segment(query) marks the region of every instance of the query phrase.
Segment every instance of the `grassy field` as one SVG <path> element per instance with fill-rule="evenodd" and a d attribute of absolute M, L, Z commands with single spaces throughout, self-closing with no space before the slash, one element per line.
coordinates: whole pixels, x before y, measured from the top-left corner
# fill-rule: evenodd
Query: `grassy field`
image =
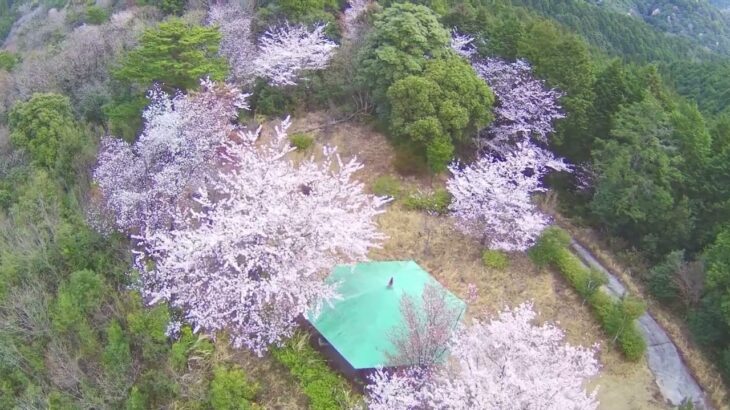
<path fill-rule="evenodd" d="M 523 253 L 510 254 L 510 265 L 501 271 L 484 267 L 481 258 L 482 248 L 478 242 L 458 232 L 448 217 L 432 216 L 419 212 L 404 210 L 396 201 L 378 220 L 381 230 L 390 237 L 380 249 L 373 250 L 370 256 L 374 260 L 396 260 L 413 259 L 429 271 L 443 284 L 466 300 L 468 283 L 474 284 L 479 288 L 478 298 L 469 308 L 469 316 L 483 317 L 494 313 L 506 306 L 514 306 L 524 301 L 532 300 L 542 320 L 558 322 L 566 332 L 568 341 L 575 344 L 591 345 L 597 342 L 601 345 L 599 356 L 603 367 L 599 376 L 591 385 L 599 385 L 598 396 L 602 409 L 657 409 L 666 408 L 645 361 L 634 363 L 626 362 L 604 337 L 598 323 L 576 293 L 554 272 L 538 270 Z M 342 157 L 358 156 L 365 166 L 358 176 L 364 183 L 371 183 L 381 175 L 396 175 L 392 165 L 394 155 L 390 146 L 382 135 L 371 131 L 369 127 L 352 123 L 341 123 L 313 131 L 319 145 L 326 144 L 337 145 Z M 291 132 L 310 130 L 328 122 L 323 115 L 315 113 L 294 121 Z M 443 185 L 443 178 L 409 177 L 402 182 L 426 191 Z M 315 153 L 319 150 L 315 146 L 311 153 Z"/>

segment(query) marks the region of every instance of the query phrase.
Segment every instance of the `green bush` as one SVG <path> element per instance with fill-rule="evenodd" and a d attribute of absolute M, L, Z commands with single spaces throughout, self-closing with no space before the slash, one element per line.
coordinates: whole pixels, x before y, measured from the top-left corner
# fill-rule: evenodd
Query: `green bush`
<path fill-rule="evenodd" d="M 257 114 L 261 114 L 269 116 L 277 116 L 292 112 L 296 107 L 296 100 L 292 95 L 292 90 L 279 87 L 273 87 L 263 80 L 257 80 L 254 89 L 252 99 L 252 108 Z"/>
<path fill-rule="evenodd" d="M 485 250 L 482 255 L 482 260 L 485 266 L 492 269 L 502 270 L 506 269 L 509 265 L 509 259 L 507 255 L 503 252 L 496 250 Z"/>
<path fill-rule="evenodd" d="M 395 198 L 399 198 L 402 192 L 402 188 L 400 182 L 395 178 L 389 175 L 383 175 L 377 178 L 376 178 L 372 185 L 372 190 L 375 195 L 382 196 L 389 196 Z"/>
<path fill-rule="evenodd" d="M 665 303 L 672 303 L 678 301 L 681 294 L 676 279 L 676 275 L 681 271 L 684 266 L 684 251 L 676 251 L 668 254 L 662 262 L 656 265 L 649 271 L 647 283 L 649 292 L 659 300 Z"/>
<path fill-rule="evenodd" d="M 451 202 L 451 196 L 447 190 L 443 189 L 437 189 L 435 192 L 426 194 L 419 192 L 409 193 L 403 200 L 403 205 L 406 209 L 430 212 L 434 212 L 440 214 L 444 214 L 448 212 L 448 207 Z"/>
<path fill-rule="evenodd" d="M 95 25 L 99 25 L 103 23 L 109 19 L 109 13 L 104 9 L 98 6 L 92 5 L 87 7 L 85 12 L 86 16 L 85 20 L 87 24 Z"/>
<path fill-rule="evenodd" d="M 183 371 L 187 365 L 189 357 L 194 354 L 204 356 L 210 356 L 214 350 L 214 347 L 210 341 L 200 337 L 192 332 L 191 327 L 187 325 L 182 327 L 179 339 L 172 344 L 169 358 L 172 368 L 178 371 Z"/>
<path fill-rule="evenodd" d="M 290 373 L 297 379 L 304 393 L 309 399 L 310 408 L 323 410 L 349 408 L 353 408 L 353 401 L 349 394 L 350 388 L 344 379 L 332 371 L 320 354 L 309 345 L 309 334 L 298 333 L 282 347 L 272 349 L 272 355 L 276 360 L 289 369 Z"/>
<path fill-rule="evenodd" d="M 183 14 L 186 4 L 186 0 L 159 0 L 157 5 L 160 9 L 164 13 L 168 15 L 174 15 L 179 16 Z"/>
<path fill-rule="evenodd" d="M 636 319 L 643 314 L 645 307 L 641 301 L 634 298 L 628 297 L 618 300 L 599 290 L 600 286 L 606 283 L 607 279 L 604 274 L 598 271 L 585 267 L 579 259 L 569 251 L 567 247 L 570 243 L 570 236 L 560 228 L 553 227 L 546 229 L 530 252 L 530 257 L 539 266 L 553 265 L 592 307 L 605 332 L 618 346 L 628 360 L 635 361 L 639 360 L 646 350 L 646 343 L 635 323 Z"/>
<path fill-rule="evenodd" d="M 150 308 L 143 306 L 140 295 L 135 293 L 130 296 L 131 302 L 128 308 L 127 321 L 129 328 L 129 332 L 132 337 L 132 342 L 135 347 L 142 351 L 142 355 L 145 360 L 158 360 L 167 350 L 167 337 L 165 332 L 170 319 L 169 312 L 167 306 L 163 304 L 158 304 Z"/>
<path fill-rule="evenodd" d="M 20 62 L 20 57 L 16 54 L 8 51 L 2 50 L 4 51 L 0 51 L 0 69 L 8 71 L 12 71 Z"/>
<path fill-rule="evenodd" d="M 255 399 L 260 389 L 259 384 L 249 382 L 245 374 L 242 369 L 233 367 L 229 369 L 223 366 L 217 366 L 213 371 L 213 378 L 210 385 L 210 405 L 215 410 L 255 409 L 259 407 L 251 402 Z"/>
<path fill-rule="evenodd" d="M 13 144 L 28 151 L 34 163 L 39 166 L 54 169 L 61 175 L 69 177 L 73 175 L 69 169 L 75 157 L 81 150 L 85 142 L 84 133 L 80 128 L 74 117 L 70 101 L 67 97 L 56 94 L 48 93 L 46 94 L 35 94 L 26 102 L 17 103 L 11 110 L 8 117 L 8 123 L 11 132 L 10 137 Z"/>
<path fill-rule="evenodd" d="M 537 242 L 529 251 L 529 255 L 532 260 L 537 266 L 542 267 L 554 261 L 560 250 L 566 247 L 570 244 L 571 238 L 566 232 L 559 228 L 555 227 L 551 227 L 544 230 Z"/>
<path fill-rule="evenodd" d="M 103 361 L 106 372 L 113 377 L 120 378 L 130 369 L 132 363 L 132 359 L 128 340 L 118 321 L 114 320 L 107 328 L 107 343 L 103 355 Z"/>
<path fill-rule="evenodd" d="M 314 143 L 314 138 L 310 134 L 304 133 L 296 133 L 289 136 L 290 144 L 295 147 L 299 151 L 305 151 L 309 149 Z"/>
<path fill-rule="evenodd" d="M 52 321 L 55 327 L 60 331 L 65 332 L 76 328 L 79 332 L 79 327 L 86 324 L 86 317 L 94 312 L 101 305 L 104 292 L 104 282 L 102 277 L 94 272 L 89 270 L 84 270 L 73 272 L 69 277 L 68 281 L 62 284 L 59 288 L 55 304 L 51 312 Z"/>
<path fill-rule="evenodd" d="M 554 263 L 580 295 L 586 298 L 590 297 L 594 293 L 603 285 L 607 283 L 607 278 L 602 272 L 592 269 L 587 268 L 566 249 L 561 249 L 554 259 Z"/>
<path fill-rule="evenodd" d="M 152 369 L 143 373 L 132 389 L 129 396 L 126 401 L 125 406 L 128 410 L 136 410 L 164 408 L 178 393 L 180 388 L 173 378 L 161 371 L 156 369 Z"/>
<path fill-rule="evenodd" d="M 139 46 L 127 54 L 122 60 L 114 74 L 116 78 L 122 81 L 148 87 L 154 81 L 162 82 L 166 87 L 182 89 L 197 89 L 201 77 L 209 76 L 213 80 L 223 80 L 229 71 L 227 61 L 218 55 L 218 51 L 221 37 L 217 27 L 206 27 L 190 24 L 176 18 L 168 20 L 144 31 L 140 38 Z"/>

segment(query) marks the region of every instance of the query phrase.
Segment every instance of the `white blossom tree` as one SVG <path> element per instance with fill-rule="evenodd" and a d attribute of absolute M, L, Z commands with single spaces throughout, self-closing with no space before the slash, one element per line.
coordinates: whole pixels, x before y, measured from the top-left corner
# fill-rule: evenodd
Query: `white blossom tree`
<path fill-rule="evenodd" d="M 251 11 L 244 10 L 238 1 L 231 1 L 227 3 L 210 4 L 208 19 L 210 24 L 218 26 L 221 34 L 221 41 L 219 53 L 227 58 L 230 68 L 230 80 L 242 84 L 249 83 L 253 78 L 254 69 L 253 62 L 256 57 L 257 51 L 252 39 L 251 22 Z"/>
<path fill-rule="evenodd" d="M 459 33 L 454 27 L 451 32 L 451 39 L 450 46 L 454 52 L 470 61 L 477 51 L 473 43 L 475 39 L 471 36 Z"/>
<path fill-rule="evenodd" d="M 348 0 L 348 7 L 344 10 L 342 19 L 343 31 L 343 37 L 352 40 L 357 39 L 363 30 L 364 24 L 360 21 L 365 12 L 369 9 L 374 2 L 371 0 Z"/>
<path fill-rule="evenodd" d="M 324 32 L 326 25 L 322 24 L 316 25 L 311 32 L 303 25 L 292 25 L 288 23 L 278 27 L 270 27 L 259 40 L 258 55 L 254 63 L 254 72 L 257 76 L 267 79 L 270 85 L 279 86 L 295 85 L 301 76 L 308 71 L 321 70 L 327 67 L 334 52 L 338 46 L 332 41 L 327 39 Z"/>
<path fill-rule="evenodd" d="M 487 58 L 472 63 L 477 74 L 486 81 L 495 94 L 497 101 L 495 108 L 496 119 L 486 131 L 487 136 L 497 145 L 507 142 L 511 143 L 528 140 L 533 138 L 542 143 L 548 143 L 547 138 L 554 130 L 554 121 L 566 117 L 558 101 L 563 95 L 559 90 L 548 88 L 542 81 L 533 77 L 530 65 L 522 59 L 512 63 L 496 58 Z"/>
<path fill-rule="evenodd" d="M 149 227 L 158 228 L 170 223 L 175 206 L 183 192 L 204 179 L 207 168 L 215 154 L 235 128 L 231 121 L 238 115 L 238 110 L 247 108 L 246 96 L 232 87 L 202 80 L 200 92 L 171 97 L 158 87 L 152 89 L 148 95 L 150 103 L 143 113 L 144 129 L 134 145 L 113 137 L 103 137 L 97 164 L 93 177 L 102 194 L 103 207 L 111 213 L 116 229 L 124 231 Z"/>
<path fill-rule="evenodd" d="M 389 336 L 395 351 L 386 353 L 389 365 L 396 366 L 407 364 L 425 367 L 431 366 L 443 360 L 452 331 L 459 321 L 462 311 L 461 306 L 455 304 L 443 288 L 434 284 L 427 284 L 422 293 L 420 303 L 408 294 L 403 294 L 400 303 L 400 312 L 403 317 L 403 325 L 391 330 Z"/>
<path fill-rule="evenodd" d="M 564 343 L 564 331 L 549 323 L 538 326 L 532 323 L 536 317 L 531 303 L 525 303 L 514 309 L 507 309 L 488 322 L 475 320 L 469 325 L 457 331 L 450 345 L 451 362 L 426 374 L 407 371 L 388 373 L 381 370 L 374 375 L 368 388 L 370 409 L 411 409 L 432 408 L 501 410 L 534 408 L 545 409 L 595 409 L 598 404 L 595 391 L 587 393 L 583 384 L 598 373 L 599 365 L 595 357 L 596 346 L 589 349 Z"/>
<path fill-rule="evenodd" d="M 322 160 L 310 159 L 296 166 L 285 156 L 291 151 L 286 134 L 288 119 L 277 130 L 269 143 L 257 144 L 258 132 L 240 133 L 238 137 L 227 142 L 220 154 L 219 172 L 204 186 L 200 186 L 192 200 L 178 205 L 172 230 L 145 230 L 138 238 L 144 246 L 138 260 L 144 285 L 144 293 L 151 301 L 166 300 L 183 310 L 195 329 L 212 332 L 226 328 L 235 347 L 246 347 L 261 355 L 271 343 L 278 343 L 293 333 L 296 317 L 336 296 L 333 286 L 323 281 L 323 274 L 336 264 L 364 260 L 369 249 L 382 239 L 373 220 L 386 200 L 366 194 L 362 184 L 353 180 L 351 176 L 363 166 L 354 159 L 343 163 L 333 148 L 325 148 Z"/>
<path fill-rule="evenodd" d="M 530 247 L 549 222 L 549 218 L 540 212 L 530 200 L 531 194 L 543 191 L 540 180 L 549 168 L 559 170 L 567 170 L 565 163 L 552 157 L 550 153 L 528 142 L 521 142 L 517 149 L 506 153 L 503 159 L 487 154 L 471 165 L 452 164 L 449 168 L 453 176 L 447 181 L 447 189 L 453 198 L 450 208 L 453 216 L 459 220 L 459 228 L 464 232 L 479 238 L 490 248 L 508 251 L 522 251 Z"/>

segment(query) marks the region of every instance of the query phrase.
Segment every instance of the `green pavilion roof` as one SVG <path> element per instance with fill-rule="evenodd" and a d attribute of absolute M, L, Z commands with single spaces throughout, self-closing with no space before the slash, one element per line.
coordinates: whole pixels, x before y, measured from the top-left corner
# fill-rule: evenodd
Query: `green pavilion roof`
<path fill-rule="evenodd" d="M 342 298 L 324 306 L 316 318 L 310 318 L 311 323 L 354 369 L 365 369 L 386 365 L 386 352 L 393 352 L 393 347 L 389 340 L 388 333 L 397 326 L 403 325 L 403 318 L 400 311 L 400 301 L 403 294 L 408 294 L 418 303 L 425 285 L 430 283 L 443 288 L 431 275 L 413 261 L 389 261 L 387 262 L 370 262 L 353 265 L 342 265 L 335 267 L 326 280 L 330 283 L 337 283 L 338 292 Z M 450 300 L 464 312 L 465 303 L 446 290 Z M 393 287 L 387 286 L 393 277 Z"/>

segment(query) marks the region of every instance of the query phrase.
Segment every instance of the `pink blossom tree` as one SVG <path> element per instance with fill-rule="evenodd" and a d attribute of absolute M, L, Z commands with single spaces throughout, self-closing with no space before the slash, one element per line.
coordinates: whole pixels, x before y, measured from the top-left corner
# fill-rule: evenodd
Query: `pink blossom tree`
<path fill-rule="evenodd" d="M 327 67 L 334 52 L 338 46 L 332 41 L 327 39 L 324 32 L 326 25 L 322 24 L 316 25 L 311 32 L 303 25 L 290 25 L 288 22 L 278 27 L 270 27 L 259 40 L 258 55 L 254 63 L 254 72 L 257 76 L 267 79 L 270 85 L 279 86 L 295 85 L 301 76 L 306 72 L 310 71 L 321 70 Z"/>
<path fill-rule="evenodd" d="M 219 53 L 227 58 L 230 68 L 230 80 L 240 84 L 247 84 L 253 80 L 254 67 L 253 62 L 256 57 L 257 51 L 252 38 L 251 21 L 252 11 L 244 10 L 238 1 L 231 1 L 227 3 L 210 4 L 208 22 L 213 25 L 217 25 L 221 34 L 221 41 Z"/>
<path fill-rule="evenodd" d="M 529 408 L 552 409 L 593 409 L 597 408 L 596 392 L 586 393 L 584 383 L 598 373 L 599 365 L 595 357 L 595 346 L 591 349 L 564 344 L 564 332 L 552 324 L 536 325 L 532 323 L 536 317 L 531 303 L 525 303 L 516 308 L 505 310 L 488 322 L 477 320 L 456 332 L 450 344 L 451 362 L 426 374 L 412 371 L 391 372 L 379 371 L 371 379 L 368 402 L 371 408 L 384 409 L 388 406 L 400 405 L 399 409 L 434 408 L 465 409 L 522 409 Z"/>
<path fill-rule="evenodd" d="M 143 231 L 138 238 L 144 247 L 137 264 L 142 274 L 145 296 L 152 301 L 166 300 L 183 310 L 195 329 L 210 332 L 227 329 L 234 347 L 246 347 L 261 355 L 270 344 L 280 342 L 293 333 L 296 317 L 336 296 L 334 288 L 323 281 L 323 274 L 334 265 L 366 259 L 367 251 L 383 238 L 373 220 L 386 200 L 366 194 L 362 185 L 351 177 L 363 166 L 354 159 L 343 163 L 333 148 L 325 148 L 322 160 L 307 160 L 296 166 L 286 156 L 291 150 L 286 133 L 288 120 L 281 125 L 268 143 L 258 144 L 258 132 L 241 133 L 238 137 L 227 142 L 220 154 L 219 171 L 207 184 L 198 188 L 191 201 L 178 204 L 172 229 Z"/>
<path fill-rule="evenodd" d="M 343 13 L 343 36 L 348 39 L 353 40 L 359 36 L 363 28 L 363 25 L 360 21 L 361 18 L 374 2 L 371 0 L 348 0 L 348 6 Z"/>
<path fill-rule="evenodd" d="M 452 164 L 449 168 L 453 176 L 447 181 L 447 188 L 453 198 L 450 208 L 453 216 L 459 220 L 459 228 L 464 232 L 479 238 L 490 248 L 507 251 L 523 251 L 531 246 L 548 223 L 550 219 L 540 212 L 531 201 L 531 194 L 545 190 L 539 181 L 549 168 L 560 170 L 567 170 L 565 163 L 552 157 L 549 152 L 541 149 L 528 142 L 521 142 L 517 149 L 506 153 L 502 159 L 487 153 L 473 164 L 462 167 L 458 164 Z"/>
<path fill-rule="evenodd" d="M 153 88 L 148 95 L 150 103 L 143 113 L 144 129 L 134 145 L 113 137 L 103 137 L 97 163 L 93 175 L 94 181 L 101 191 L 103 206 L 112 216 L 114 228 L 125 231 L 150 227 L 157 229 L 171 223 L 175 205 L 186 190 L 202 182 L 207 173 L 207 168 L 218 149 L 236 127 L 232 123 L 239 110 L 248 108 L 246 101 L 247 95 L 242 94 L 232 87 L 202 80 L 200 93 L 178 94 L 172 97 L 158 88 Z"/>
<path fill-rule="evenodd" d="M 512 143 L 527 140 L 533 138 L 542 143 L 548 143 L 547 138 L 554 130 L 554 121 L 565 117 L 558 100 L 564 95 L 556 89 L 550 89 L 540 80 L 533 77 L 530 65 L 525 60 L 518 60 L 512 63 L 496 58 L 486 58 L 472 63 L 477 74 L 485 80 L 497 97 L 497 103 L 495 109 L 496 119 L 485 132 L 494 144 Z"/>
<path fill-rule="evenodd" d="M 475 39 L 469 35 L 465 35 L 460 33 L 454 28 L 451 32 L 451 39 L 450 46 L 454 52 L 463 57 L 469 60 L 475 55 L 477 51 L 473 43 Z"/>
<path fill-rule="evenodd" d="M 462 312 L 460 306 L 454 304 L 445 290 L 441 287 L 434 284 L 427 284 L 422 293 L 420 303 L 407 294 L 403 294 L 400 303 L 400 312 L 403 317 L 404 325 L 391 330 L 390 340 L 395 350 L 386 354 L 389 364 L 395 366 L 407 364 L 425 367 L 432 366 L 443 360 L 452 331 L 458 322 Z"/>

